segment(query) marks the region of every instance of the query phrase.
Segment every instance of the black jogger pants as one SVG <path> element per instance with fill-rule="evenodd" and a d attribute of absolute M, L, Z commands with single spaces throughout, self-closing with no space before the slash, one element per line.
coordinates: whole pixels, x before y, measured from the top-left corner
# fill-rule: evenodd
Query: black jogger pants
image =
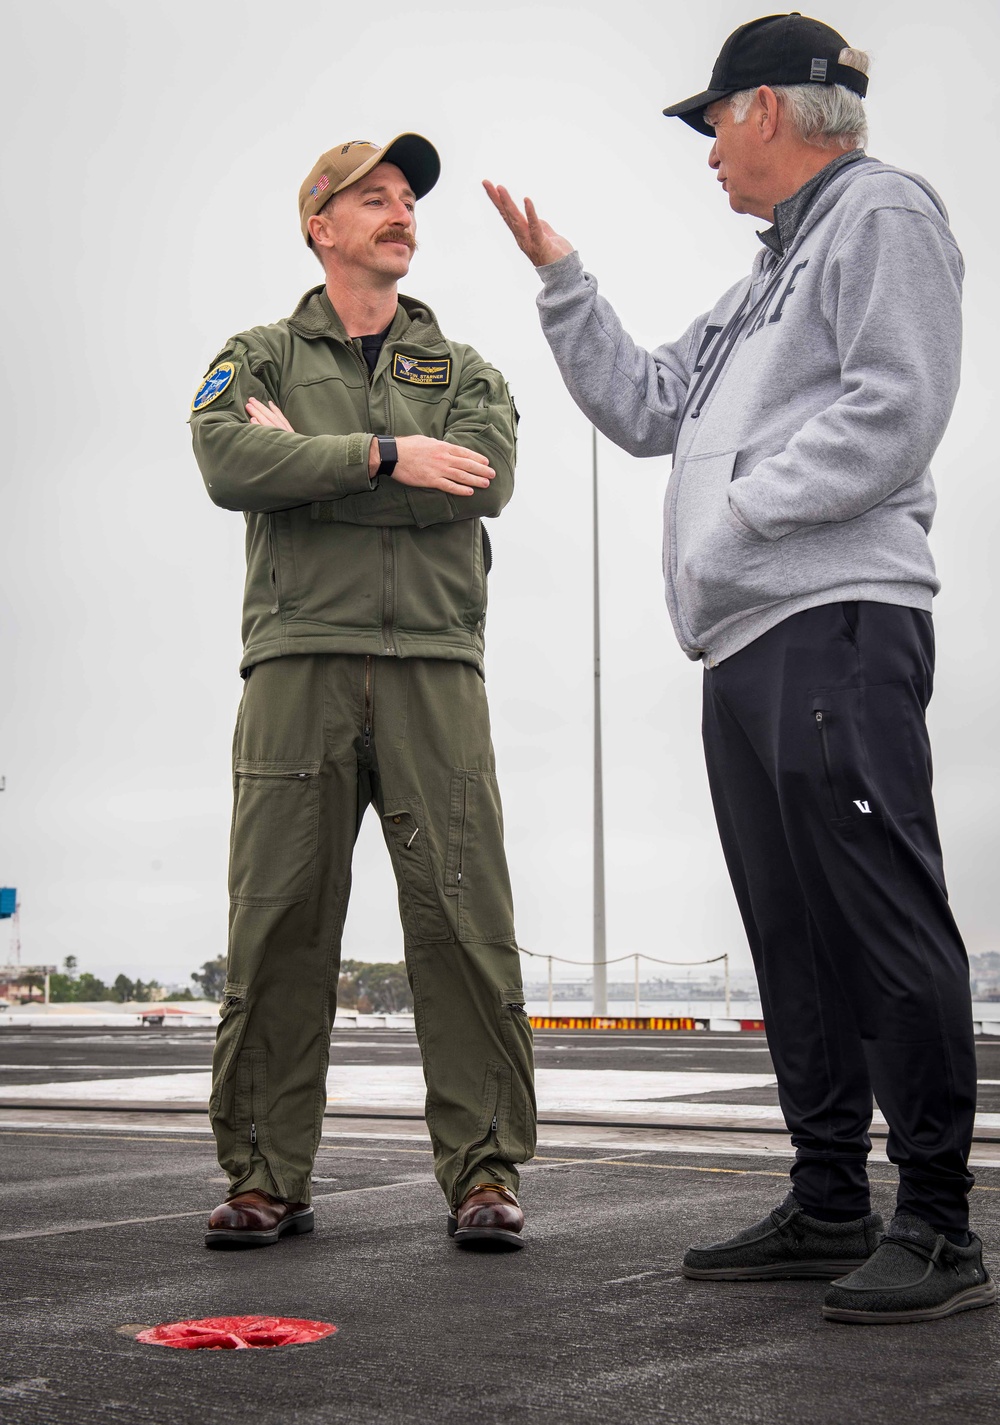
<path fill-rule="evenodd" d="M 873 1094 L 889 1125 L 888 1156 L 899 1168 L 898 1208 L 918 1214 L 939 1231 L 960 1232 L 967 1226 L 968 1165 L 976 1098 L 976 1071 L 967 956 L 949 906 L 932 797 L 931 757 L 925 717 L 933 679 L 933 628 L 930 614 L 912 608 L 862 602 L 824 605 L 793 615 L 705 674 L 703 734 L 710 784 L 724 851 L 752 952 L 782 1109 L 796 1149 L 792 1188 L 802 1207 L 863 1213 L 870 1209 L 866 1168 Z"/>

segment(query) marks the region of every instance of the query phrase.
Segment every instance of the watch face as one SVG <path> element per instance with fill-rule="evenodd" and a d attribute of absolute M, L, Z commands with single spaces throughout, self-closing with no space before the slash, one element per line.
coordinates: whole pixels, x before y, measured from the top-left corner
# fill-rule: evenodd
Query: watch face
<path fill-rule="evenodd" d="M 391 476 L 398 461 L 396 443 L 393 438 L 385 437 L 377 437 L 380 460 L 380 464 L 377 474 Z"/>

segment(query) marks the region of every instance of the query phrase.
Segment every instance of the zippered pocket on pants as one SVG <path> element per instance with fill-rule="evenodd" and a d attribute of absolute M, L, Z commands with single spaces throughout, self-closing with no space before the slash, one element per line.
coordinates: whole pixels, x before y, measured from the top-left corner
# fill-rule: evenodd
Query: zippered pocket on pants
<path fill-rule="evenodd" d="M 827 711 L 816 708 L 813 713 L 818 735 L 824 779 L 830 806 L 830 815 L 836 820 L 839 816 L 837 802 L 831 766 L 828 737 Z"/>
<path fill-rule="evenodd" d="M 234 811 L 230 863 L 230 896 L 234 904 L 252 906 L 286 906 L 307 900 L 312 891 L 318 850 L 320 800 L 319 761 L 299 762 L 268 762 L 237 758 L 234 768 Z"/>

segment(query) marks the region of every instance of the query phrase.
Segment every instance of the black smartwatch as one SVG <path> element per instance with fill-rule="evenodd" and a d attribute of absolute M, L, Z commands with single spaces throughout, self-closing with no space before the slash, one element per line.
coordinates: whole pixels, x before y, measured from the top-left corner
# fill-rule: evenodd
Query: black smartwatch
<path fill-rule="evenodd" d="M 380 459 L 380 463 L 375 473 L 375 480 L 383 476 L 391 477 L 398 461 L 398 453 L 395 438 L 384 436 L 376 436 Z"/>

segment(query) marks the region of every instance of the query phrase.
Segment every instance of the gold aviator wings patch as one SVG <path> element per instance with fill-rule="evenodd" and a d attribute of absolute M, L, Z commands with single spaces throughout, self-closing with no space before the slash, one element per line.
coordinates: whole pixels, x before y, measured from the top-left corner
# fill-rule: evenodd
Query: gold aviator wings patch
<path fill-rule="evenodd" d="M 451 375 L 451 358 L 428 360 L 407 357 L 397 352 L 394 357 L 391 375 L 395 380 L 410 384 L 424 386 L 441 386 L 449 384 Z"/>

